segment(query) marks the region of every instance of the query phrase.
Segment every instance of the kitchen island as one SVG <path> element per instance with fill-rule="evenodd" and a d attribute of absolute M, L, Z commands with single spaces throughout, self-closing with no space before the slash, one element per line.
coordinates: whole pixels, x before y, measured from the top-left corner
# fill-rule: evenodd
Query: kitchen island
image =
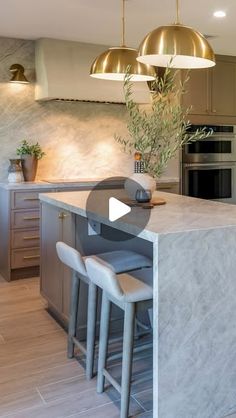
<path fill-rule="evenodd" d="M 116 248 L 133 248 L 153 257 L 153 277 L 154 299 L 153 331 L 154 347 L 153 353 L 154 367 L 154 385 L 153 389 L 154 409 L 153 418 L 220 418 L 236 411 L 236 267 L 236 206 L 158 192 L 157 196 L 166 199 L 166 205 L 156 207 L 151 210 L 149 222 L 141 232 L 138 225 L 142 222 L 143 209 L 134 207 L 132 219 L 127 222 L 124 217 L 115 222 L 110 222 L 106 215 L 108 199 L 111 194 L 107 191 L 96 191 L 99 204 L 95 211 L 86 212 L 86 203 L 89 191 L 55 193 L 39 195 L 42 205 L 68 212 L 77 220 L 74 224 L 77 238 L 76 246 L 86 254 Z M 88 236 L 87 217 L 112 230 L 114 242 L 106 240 L 98 236 Z M 126 240 L 114 240 L 120 234 L 130 234 L 134 239 Z M 116 192 L 116 197 L 122 198 L 123 190 Z"/>

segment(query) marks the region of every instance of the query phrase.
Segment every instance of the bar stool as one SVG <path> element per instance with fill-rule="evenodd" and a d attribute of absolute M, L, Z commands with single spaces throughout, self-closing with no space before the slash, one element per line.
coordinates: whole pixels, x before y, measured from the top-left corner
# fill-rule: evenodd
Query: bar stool
<path fill-rule="evenodd" d="M 93 376 L 94 356 L 96 328 L 97 298 L 97 286 L 88 277 L 85 265 L 85 261 L 87 257 L 82 257 L 80 253 L 75 249 L 62 242 L 56 242 L 56 248 L 59 259 L 66 265 L 72 269 L 72 281 L 71 290 L 70 311 L 68 331 L 68 343 L 67 352 L 68 358 L 74 357 L 74 352 L 75 344 L 82 352 L 86 358 L 86 375 L 87 379 L 91 379 Z M 113 269 L 116 274 L 139 269 L 152 267 L 152 263 L 149 258 L 133 251 L 119 250 L 98 254 L 96 257 L 105 263 L 108 267 Z M 80 280 L 81 280 L 88 285 L 88 297 L 87 320 L 87 327 L 86 348 L 76 336 L 77 319 L 79 304 L 79 300 Z"/>
<path fill-rule="evenodd" d="M 121 407 L 120 418 L 127 418 L 129 410 L 130 391 L 131 383 L 132 365 L 133 347 L 134 333 L 135 311 L 139 303 L 145 309 L 152 307 L 153 292 L 152 288 L 148 285 L 128 274 L 122 274 L 118 275 L 100 259 L 94 255 L 84 260 L 89 278 L 94 284 L 103 290 L 102 297 L 101 319 L 102 327 L 100 327 L 99 346 L 98 371 L 97 380 L 97 392 L 101 394 L 104 390 L 105 378 L 121 393 Z M 106 368 L 109 329 L 109 325 L 111 302 L 120 307 L 124 312 L 123 348 L 122 363 L 122 372 L 121 385 L 113 378 Z"/>

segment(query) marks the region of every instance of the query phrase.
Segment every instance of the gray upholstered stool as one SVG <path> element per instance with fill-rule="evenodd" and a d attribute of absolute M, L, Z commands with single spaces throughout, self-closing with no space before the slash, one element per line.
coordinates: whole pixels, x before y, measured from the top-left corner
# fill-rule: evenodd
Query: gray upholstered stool
<path fill-rule="evenodd" d="M 74 356 L 74 349 L 75 345 L 79 348 L 86 357 L 86 375 L 87 379 L 91 379 L 93 375 L 95 341 L 96 327 L 97 297 L 97 286 L 88 279 L 85 263 L 86 257 L 82 257 L 80 253 L 75 249 L 62 242 L 57 242 L 56 247 L 58 256 L 62 262 L 68 266 L 73 270 L 72 279 L 69 322 L 68 333 L 68 357 L 71 358 Z M 132 251 L 119 250 L 98 254 L 97 257 L 113 269 L 115 273 L 120 273 L 135 270 L 152 266 L 151 260 L 145 256 Z M 79 302 L 79 297 L 80 279 L 89 286 L 88 297 L 87 322 L 87 329 L 86 348 L 76 337 L 76 331 Z"/>
<path fill-rule="evenodd" d="M 148 285 L 128 274 L 124 274 L 116 275 L 114 271 L 103 261 L 95 256 L 86 258 L 85 263 L 88 276 L 92 282 L 103 290 L 102 301 L 101 319 L 102 327 L 100 327 L 99 348 L 98 370 L 97 383 L 97 392 L 101 394 L 104 390 L 105 377 L 121 394 L 121 409 L 120 418 L 128 418 L 132 367 L 133 344 L 134 336 L 134 331 L 135 311 L 138 304 L 142 304 L 144 309 L 148 309 L 152 304 L 153 292 L 152 288 Z M 121 385 L 113 378 L 106 368 L 109 328 L 111 302 L 120 307 L 124 312 L 123 350 L 122 363 L 122 372 Z"/>

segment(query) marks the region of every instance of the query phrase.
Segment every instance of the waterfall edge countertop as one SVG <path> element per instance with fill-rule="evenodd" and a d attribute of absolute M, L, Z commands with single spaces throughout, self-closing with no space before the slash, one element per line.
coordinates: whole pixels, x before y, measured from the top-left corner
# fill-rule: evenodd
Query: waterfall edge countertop
<path fill-rule="evenodd" d="M 220 418 L 236 412 L 235 396 L 236 390 L 236 237 L 236 206 L 165 193 L 156 192 L 156 195 L 165 199 L 167 203 L 151 210 L 150 220 L 138 237 L 141 249 L 146 246 L 144 239 L 150 241 L 153 249 L 153 339 L 154 381 L 153 386 L 154 405 L 153 418 Z M 72 212 L 86 218 L 86 203 L 88 192 L 76 192 L 44 194 L 40 195 L 41 201 Z M 116 235 L 116 228 L 134 235 L 144 211 L 140 208 L 134 208 L 135 214 L 133 221 L 127 222 L 122 218 L 112 224 L 104 215 L 104 209 L 107 204 L 105 196 L 106 191 L 98 191 L 97 197 L 100 204 L 90 215 L 93 219 L 112 226 Z M 134 245 L 130 239 L 130 248 Z M 129 245 L 120 243 L 120 247 Z"/>
<path fill-rule="evenodd" d="M 215 202 L 162 192 L 155 192 L 154 196 L 166 199 L 166 205 L 156 206 L 150 211 L 150 218 L 148 223 L 139 236 L 151 241 L 155 241 L 157 234 L 163 234 L 224 227 L 229 226 L 236 226 L 236 205 L 232 205 Z M 109 196 L 112 196 L 112 191 L 96 191 L 98 204 L 95 211 L 93 213 L 90 208 L 86 208 L 87 199 L 89 195 L 89 191 L 70 192 L 54 193 L 40 195 L 41 200 L 54 205 L 86 217 L 89 210 L 93 219 L 99 221 L 128 233 L 134 234 L 139 231 L 139 227 L 142 223 L 143 209 L 139 208 L 132 208 L 132 212 L 136 215 L 131 217 L 126 221 L 122 218 L 114 223 L 109 221 L 106 215 Z M 123 190 L 115 190 L 114 197 L 122 199 L 126 196 Z"/>

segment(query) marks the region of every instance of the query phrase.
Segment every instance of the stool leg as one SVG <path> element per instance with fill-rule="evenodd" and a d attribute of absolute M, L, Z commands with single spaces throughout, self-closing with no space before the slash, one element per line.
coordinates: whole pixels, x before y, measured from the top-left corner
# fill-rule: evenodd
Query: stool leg
<path fill-rule="evenodd" d="M 95 345 L 96 327 L 97 300 L 97 287 L 94 283 L 90 282 L 89 284 L 88 295 L 88 300 L 87 323 L 87 336 L 86 359 L 86 377 L 89 381 L 93 376 L 94 356 Z"/>
<path fill-rule="evenodd" d="M 121 409 L 120 418 L 127 418 L 129 413 L 130 390 L 131 384 L 132 363 L 133 349 L 134 330 L 135 310 L 135 303 L 128 303 L 125 305 L 124 328 L 123 346 L 122 367 L 121 395 Z"/>
<path fill-rule="evenodd" d="M 76 272 L 74 270 L 73 272 L 72 279 L 71 292 L 70 309 L 70 313 L 68 331 L 68 341 L 67 354 L 68 358 L 73 358 L 74 356 L 74 345 L 73 338 L 76 334 L 77 315 L 78 309 L 79 294 L 80 280 Z"/>
<path fill-rule="evenodd" d="M 101 393 L 104 391 L 104 387 L 105 379 L 103 373 L 103 371 L 106 365 L 107 353 L 108 342 L 109 332 L 109 327 L 110 313 L 111 303 L 107 296 L 106 292 L 104 291 L 103 290 L 102 299 L 101 315 L 100 324 L 99 349 L 98 367 L 97 382 L 97 393 Z"/>

